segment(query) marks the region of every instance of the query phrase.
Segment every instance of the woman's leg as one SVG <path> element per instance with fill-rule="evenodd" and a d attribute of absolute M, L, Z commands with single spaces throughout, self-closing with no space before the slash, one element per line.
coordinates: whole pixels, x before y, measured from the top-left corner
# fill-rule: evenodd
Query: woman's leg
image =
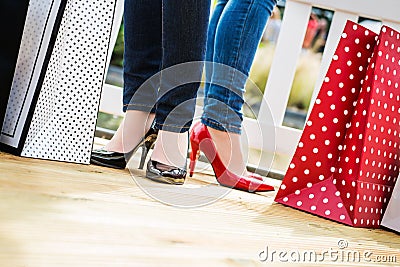
<path fill-rule="evenodd" d="M 143 111 L 137 110 L 127 110 L 124 118 L 117 130 L 110 141 L 105 145 L 105 150 L 115 152 L 126 153 L 132 150 L 139 142 L 150 128 L 153 122 L 155 117 L 154 113 L 148 113 Z"/>
<path fill-rule="evenodd" d="M 219 0 L 216 5 L 213 11 L 208 28 L 207 34 L 206 53 L 205 59 L 206 63 L 205 68 L 205 80 L 206 80 L 204 88 L 204 106 L 207 106 L 208 93 L 212 77 L 213 71 L 213 65 L 212 63 L 214 59 L 214 50 L 215 38 L 218 24 L 221 16 L 224 10 L 226 4 L 229 0 Z"/>
<path fill-rule="evenodd" d="M 214 64 L 211 82 L 209 86 L 205 103 L 202 121 L 207 126 L 216 146 L 221 159 L 228 169 L 237 174 L 243 174 L 245 171 L 245 164 L 241 147 L 240 135 L 241 131 L 242 113 L 244 87 L 260 40 L 267 21 L 270 16 L 276 1 L 274 0 L 229 0 L 220 16 L 215 33 L 213 51 L 213 60 Z"/>
<path fill-rule="evenodd" d="M 186 162 L 186 156 L 188 145 L 188 136 L 187 132 L 192 122 L 195 108 L 195 101 L 201 77 L 205 52 L 206 35 L 210 10 L 210 0 L 163 0 L 162 15 L 163 29 L 162 36 L 163 52 L 161 77 L 159 95 L 156 108 L 156 127 L 160 129 L 151 159 L 172 166 L 183 167 Z"/>
<path fill-rule="evenodd" d="M 123 108 L 126 113 L 124 120 L 119 127 L 116 133 L 106 147 L 107 151 L 124 152 L 130 151 L 135 146 L 148 130 L 154 118 L 154 106 L 156 102 L 159 83 L 146 83 L 146 88 L 142 88 L 138 90 L 148 79 L 160 71 L 162 55 L 161 22 L 161 0 L 125 0 L 124 5 L 124 38 L 125 42 L 124 57 L 124 77 Z"/>

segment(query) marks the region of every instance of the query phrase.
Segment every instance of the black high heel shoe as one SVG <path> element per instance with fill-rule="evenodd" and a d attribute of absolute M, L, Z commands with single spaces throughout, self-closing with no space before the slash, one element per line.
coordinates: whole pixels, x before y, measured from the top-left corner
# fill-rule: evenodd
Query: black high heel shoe
<path fill-rule="evenodd" d="M 119 169 L 124 169 L 127 163 L 134 153 L 141 147 L 142 148 L 141 161 L 140 159 L 139 169 L 143 169 L 144 163 L 148 153 L 150 149 L 156 140 L 157 138 L 158 130 L 153 127 L 152 126 L 149 130 L 136 146 L 130 151 L 126 153 L 108 151 L 103 148 L 94 150 L 93 149 L 90 161 L 93 164 L 102 166 L 107 167 Z"/>
<path fill-rule="evenodd" d="M 150 159 L 147 164 L 146 177 L 154 181 L 164 183 L 177 185 L 181 185 L 184 183 L 186 176 L 187 172 L 186 171 L 186 163 L 184 168 L 180 168 L 172 166 L 167 165 Z"/>
<path fill-rule="evenodd" d="M 176 185 L 183 185 L 187 174 L 187 160 L 183 168 L 167 165 L 151 159 L 147 162 L 146 178 L 150 179 L 154 181 L 164 183 Z M 187 151 L 189 148 L 189 141 L 188 146 Z"/>

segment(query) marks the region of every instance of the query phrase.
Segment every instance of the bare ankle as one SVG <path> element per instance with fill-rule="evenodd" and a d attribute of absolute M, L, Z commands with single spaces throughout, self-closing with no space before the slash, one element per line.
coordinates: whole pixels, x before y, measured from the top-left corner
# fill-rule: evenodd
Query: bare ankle
<path fill-rule="evenodd" d="M 210 127 L 207 127 L 211 136 L 220 158 L 222 162 L 226 167 L 230 171 L 238 175 L 247 175 L 247 171 L 242 149 L 241 138 L 239 134 L 226 132 L 217 130 Z"/>
<path fill-rule="evenodd" d="M 157 140 L 155 144 L 151 159 L 170 166 L 180 167 L 184 167 L 186 165 L 188 145 L 188 132 L 181 133 L 177 133 L 165 131 L 160 130 L 158 134 Z"/>
<path fill-rule="evenodd" d="M 141 111 L 133 110 L 127 110 L 125 117 L 119 126 L 116 132 L 110 141 L 105 147 L 106 150 L 111 151 L 124 153 L 129 151 L 136 146 L 139 141 L 150 128 L 155 116 L 154 114 L 149 114 L 145 112 Z"/>

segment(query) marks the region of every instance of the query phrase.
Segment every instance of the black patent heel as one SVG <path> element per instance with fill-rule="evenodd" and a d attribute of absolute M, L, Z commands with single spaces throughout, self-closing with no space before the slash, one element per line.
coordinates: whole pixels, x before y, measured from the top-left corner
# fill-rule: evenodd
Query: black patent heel
<path fill-rule="evenodd" d="M 187 170 L 187 159 L 183 168 L 168 165 L 158 162 L 154 160 L 150 159 L 148 162 L 146 172 L 146 177 L 152 180 L 157 182 L 171 184 L 176 185 L 180 185 L 184 184 L 187 173 L 186 168 Z M 187 149 L 189 149 L 189 144 Z"/>
<path fill-rule="evenodd" d="M 143 169 L 148 153 L 152 147 L 155 142 L 157 138 L 157 134 L 155 133 L 151 135 L 147 137 L 147 138 L 144 142 L 142 146 L 142 150 L 141 157 L 138 169 Z"/>
<path fill-rule="evenodd" d="M 186 168 L 180 168 L 163 164 L 156 161 L 150 159 L 147 164 L 146 177 L 154 181 L 170 184 L 179 185 L 185 184 L 184 183 L 186 176 Z"/>
<path fill-rule="evenodd" d="M 157 138 L 158 130 L 152 126 L 142 139 L 140 141 L 130 152 L 124 153 L 109 151 L 103 148 L 94 150 L 93 149 L 90 161 L 93 164 L 113 168 L 122 169 L 126 168 L 127 163 L 134 153 L 142 146 L 142 153 L 140 162 L 139 169 L 142 169 L 144 165 L 144 162 L 149 151 Z"/>

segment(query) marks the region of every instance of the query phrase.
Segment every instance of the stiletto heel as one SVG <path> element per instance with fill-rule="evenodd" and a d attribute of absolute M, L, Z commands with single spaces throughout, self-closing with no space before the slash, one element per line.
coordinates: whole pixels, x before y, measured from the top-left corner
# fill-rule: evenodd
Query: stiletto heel
<path fill-rule="evenodd" d="M 191 142 L 191 150 L 190 157 L 189 172 L 189 176 L 192 177 L 193 175 L 197 160 L 199 156 L 199 147 L 198 143 L 194 142 Z"/>
<path fill-rule="evenodd" d="M 233 188 L 250 192 L 273 191 L 275 188 L 267 184 L 263 181 L 262 177 L 256 174 L 251 174 L 248 176 L 239 176 L 231 172 L 225 167 L 220 158 L 213 142 L 210 134 L 208 131 L 207 127 L 200 122 L 198 122 L 193 125 L 190 136 L 190 142 L 192 147 L 192 151 L 190 157 L 190 173 L 192 176 L 198 152 L 201 150 L 210 162 L 217 180 L 222 186 Z"/>
<path fill-rule="evenodd" d="M 142 150 L 140 162 L 138 169 L 143 169 L 148 153 L 156 140 L 157 136 L 158 135 L 150 135 L 147 139 L 149 140 L 145 140 L 142 146 Z"/>
<path fill-rule="evenodd" d="M 142 146 L 142 150 L 141 157 L 138 169 L 143 169 L 144 165 L 149 149 L 144 143 Z"/>
<path fill-rule="evenodd" d="M 134 153 L 141 147 L 143 147 L 141 158 L 139 166 L 139 169 L 142 169 L 144 165 L 144 162 L 149 151 L 152 146 L 157 138 L 158 130 L 153 127 L 152 126 L 145 135 L 134 148 L 130 151 L 126 153 L 108 151 L 104 148 L 93 150 L 90 161 L 93 164 L 102 166 L 107 167 L 119 169 L 124 169 L 127 163 Z"/>

